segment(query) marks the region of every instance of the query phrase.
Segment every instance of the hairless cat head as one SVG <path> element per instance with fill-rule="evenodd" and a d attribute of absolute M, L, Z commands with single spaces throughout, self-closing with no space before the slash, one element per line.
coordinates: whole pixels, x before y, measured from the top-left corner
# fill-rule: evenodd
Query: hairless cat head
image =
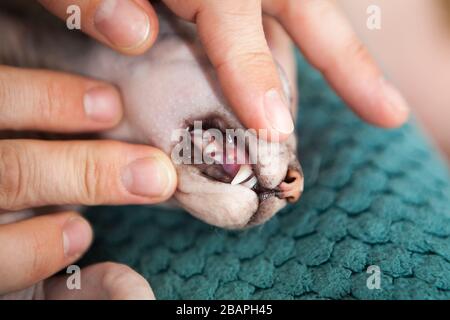
<path fill-rule="evenodd" d="M 296 201 L 303 191 L 303 175 L 297 159 L 295 135 L 291 135 L 287 141 L 282 143 L 269 143 L 246 130 L 234 114 L 223 96 L 214 70 L 205 54 L 192 25 L 178 20 L 172 16 L 159 11 L 160 29 L 157 42 L 146 54 L 136 57 L 125 57 L 87 38 L 63 29 L 49 33 L 48 29 L 30 28 L 28 37 L 23 37 L 23 26 L 14 28 L 12 20 L 2 19 L 2 24 L 10 24 L 4 41 L 11 44 L 8 51 L 20 65 L 58 69 L 105 80 L 115 84 L 121 89 L 125 107 L 125 116 L 120 126 L 112 131 L 104 133 L 103 137 L 147 144 L 160 148 L 173 158 L 178 174 L 179 182 L 175 197 L 182 207 L 205 222 L 221 227 L 234 229 L 257 225 L 267 220 L 290 201 Z M 295 106 L 295 91 L 290 91 L 292 80 L 285 74 L 293 74 L 281 56 L 278 60 L 280 64 L 280 76 L 284 85 L 285 94 L 291 102 L 292 111 Z M 180 130 L 192 138 L 180 154 L 178 134 Z M 199 152 L 203 155 L 203 161 L 177 162 L 174 156 L 187 158 Z"/>

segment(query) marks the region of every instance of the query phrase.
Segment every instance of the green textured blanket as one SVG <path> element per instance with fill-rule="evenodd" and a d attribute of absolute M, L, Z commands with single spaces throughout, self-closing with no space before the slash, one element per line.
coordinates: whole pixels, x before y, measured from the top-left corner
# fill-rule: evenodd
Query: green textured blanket
<path fill-rule="evenodd" d="M 368 126 L 356 118 L 330 90 L 319 75 L 299 59 L 301 110 L 299 118 L 300 156 L 306 178 L 305 193 L 299 202 L 286 208 L 263 226 L 241 232 L 230 232 L 211 227 L 193 218 L 181 210 L 174 210 L 157 207 L 94 207 L 87 213 L 96 230 L 96 241 L 83 263 L 110 260 L 126 263 L 145 276 L 159 299 L 314 299 L 321 298 L 394 299 L 450 299 L 450 180 L 446 166 L 413 124 L 409 124 L 399 130 L 387 131 Z"/>

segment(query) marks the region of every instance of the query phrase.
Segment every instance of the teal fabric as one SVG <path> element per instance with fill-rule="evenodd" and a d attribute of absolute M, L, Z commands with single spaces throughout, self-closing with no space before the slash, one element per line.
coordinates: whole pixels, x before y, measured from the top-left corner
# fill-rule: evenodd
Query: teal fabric
<path fill-rule="evenodd" d="M 109 260 L 127 263 L 149 280 L 158 299 L 427 299 L 450 299 L 450 179 L 445 165 L 413 123 L 398 130 L 385 131 L 364 124 L 351 113 L 327 86 L 319 75 L 299 59 L 299 85 L 301 96 L 298 133 L 300 142 L 299 154 L 306 178 L 305 193 L 297 204 L 288 206 L 263 226 L 241 232 L 220 230 L 200 222 L 181 210 L 152 207 L 100 207 L 91 209 L 87 215 L 95 226 L 96 240 L 84 263 Z M 381 273 L 381 290 L 367 288 L 367 280 L 371 275 L 366 272 L 370 264 L 379 266 Z"/>

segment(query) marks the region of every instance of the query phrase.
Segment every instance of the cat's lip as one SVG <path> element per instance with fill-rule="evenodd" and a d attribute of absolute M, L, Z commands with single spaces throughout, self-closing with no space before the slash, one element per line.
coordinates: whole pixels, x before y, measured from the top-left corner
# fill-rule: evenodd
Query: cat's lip
<path fill-rule="evenodd" d="M 304 184 L 304 177 L 300 166 L 300 169 L 288 168 L 285 179 L 275 188 L 271 189 L 263 188 L 258 182 L 253 188 L 249 188 L 257 195 L 259 203 L 257 210 L 252 214 L 243 228 L 254 226 L 263 223 L 272 217 L 279 209 L 275 207 L 269 208 L 271 202 L 275 202 L 273 198 L 277 198 L 276 202 L 283 201 L 283 206 L 288 202 L 293 203 L 299 200 L 303 192 Z M 209 176 L 205 175 L 209 180 L 223 184 L 225 186 L 231 186 L 230 183 L 219 181 Z M 254 175 L 259 181 L 257 174 Z"/>
<path fill-rule="evenodd" d="M 275 188 L 270 189 L 262 187 L 259 182 L 260 180 L 257 173 L 245 173 L 246 177 L 239 184 L 244 184 L 251 179 L 256 179 L 257 182 L 251 187 L 248 187 L 257 194 L 260 202 L 262 202 L 271 197 L 275 196 L 281 199 L 286 199 L 290 202 L 296 202 L 300 197 L 303 192 L 304 184 L 304 177 L 301 168 L 297 169 L 289 168 L 286 173 L 285 179 Z M 236 178 L 231 178 L 227 176 L 224 176 L 225 181 L 219 179 L 215 179 L 212 175 L 204 174 L 208 179 L 222 183 L 226 185 L 228 184 L 235 185 L 233 182 Z M 204 168 L 199 171 L 204 172 L 208 170 L 208 168 Z"/>
<path fill-rule="evenodd" d="M 234 185 L 215 180 L 203 174 L 195 165 L 186 164 L 178 166 L 177 170 L 179 173 L 179 182 L 175 196 L 177 200 L 184 204 L 185 209 L 189 211 L 195 216 L 208 223 L 220 227 L 230 229 L 243 229 L 262 224 L 273 216 L 287 204 L 289 193 L 285 194 L 289 190 L 281 186 L 272 192 L 268 189 L 262 190 L 253 190 L 240 185 Z M 293 190 L 300 196 L 303 183 L 303 176 L 299 173 L 300 178 L 297 184 L 292 184 L 291 180 L 283 181 L 279 184 L 286 183 L 298 189 Z M 258 197 L 258 191 L 262 197 Z"/>

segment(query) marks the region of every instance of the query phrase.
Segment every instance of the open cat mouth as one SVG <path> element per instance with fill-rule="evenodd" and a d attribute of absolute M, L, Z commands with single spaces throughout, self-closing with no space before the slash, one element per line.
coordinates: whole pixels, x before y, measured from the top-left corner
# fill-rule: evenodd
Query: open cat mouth
<path fill-rule="evenodd" d="M 290 141 L 279 143 L 270 143 L 262 139 L 258 139 L 254 131 L 245 130 L 239 123 L 227 123 L 226 118 L 218 115 L 212 117 L 202 118 L 209 120 L 187 122 L 177 132 L 171 154 L 172 159 L 177 166 L 179 182 L 175 198 L 182 204 L 185 209 L 200 219 L 210 224 L 229 229 L 239 229 L 251 227 L 265 222 L 288 203 L 298 200 L 303 190 L 303 175 L 295 154 L 295 140 L 292 136 Z M 249 135 L 251 139 L 246 139 Z"/>
<path fill-rule="evenodd" d="M 240 185 L 249 188 L 257 194 L 260 204 L 273 196 L 281 199 L 285 199 L 290 202 L 294 202 L 298 200 L 303 190 L 303 175 L 301 170 L 289 168 L 286 173 L 285 178 L 277 187 L 269 189 L 265 187 L 260 182 L 261 174 L 255 168 L 256 160 L 257 156 L 249 150 L 256 150 L 249 145 L 252 141 L 246 140 L 242 134 L 235 134 L 232 129 L 224 130 L 223 125 L 219 120 L 211 119 L 202 124 L 201 129 L 191 125 L 187 129 L 190 135 L 191 141 L 191 159 L 200 157 L 203 161 L 194 164 L 204 176 L 212 180 L 232 185 Z M 253 143 L 258 140 L 254 139 Z"/>

